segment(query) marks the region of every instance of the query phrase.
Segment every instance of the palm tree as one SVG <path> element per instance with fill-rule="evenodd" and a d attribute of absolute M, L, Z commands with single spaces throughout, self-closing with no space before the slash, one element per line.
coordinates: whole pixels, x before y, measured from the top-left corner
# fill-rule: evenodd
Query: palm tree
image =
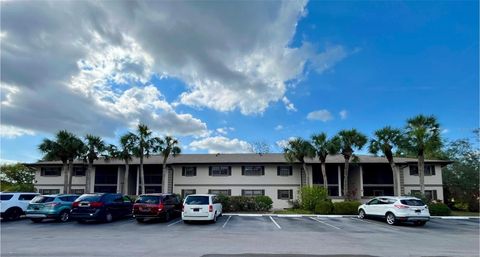
<path fill-rule="evenodd" d="M 399 147 L 402 143 L 402 132 L 398 129 L 387 126 L 374 132 L 375 137 L 370 140 L 369 148 L 369 152 L 376 155 L 380 152 L 385 156 L 389 163 L 392 170 L 393 177 L 394 191 L 395 196 L 399 195 L 397 187 L 398 185 L 397 175 L 399 172 L 398 166 L 395 164 L 393 156 L 393 150 Z"/>
<path fill-rule="evenodd" d="M 152 137 L 152 132 L 147 126 L 143 124 L 139 124 L 137 128 L 137 134 L 132 134 L 132 138 L 134 142 L 133 152 L 135 156 L 140 159 L 140 176 L 141 180 L 142 194 L 145 194 L 145 182 L 143 164 L 144 157 L 147 158 L 151 155 L 150 154 L 154 149 L 154 145 L 158 143 L 159 139 Z"/>
<path fill-rule="evenodd" d="M 170 136 L 166 136 L 162 139 L 157 139 L 158 143 L 153 151 L 158 152 L 163 156 L 162 166 L 163 178 L 165 178 L 166 171 L 166 164 L 167 160 L 170 155 L 175 156 L 181 153 L 181 148 L 177 145 L 179 144 L 178 140 Z M 167 185 L 167 190 L 163 189 L 162 190 L 163 192 L 172 193 L 170 188 L 168 188 L 168 181 L 166 184 L 165 182 L 162 184 Z M 168 170 L 168 178 L 172 177 L 174 175 L 169 172 Z"/>
<path fill-rule="evenodd" d="M 337 135 L 332 138 L 332 143 L 329 150 L 330 153 L 333 154 L 339 153 L 343 155 L 345 161 L 344 170 L 344 177 L 343 194 L 345 198 L 349 199 L 350 197 L 348 189 L 348 177 L 349 165 L 355 156 L 354 155 L 355 149 L 361 150 L 363 146 L 367 143 L 367 137 L 355 129 L 349 130 L 343 130 L 339 131 Z"/>
<path fill-rule="evenodd" d="M 418 158 L 418 169 L 421 195 L 424 195 L 425 191 L 424 176 L 424 162 L 425 154 L 437 152 L 441 148 L 442 144 L 440 133 L 440 126 L 437 120 L 434 116 L 429 116 L 419 115 L 407 120 L 407 124 L 405 128 L 405 143 L 403 147 L 407 152 L 414 153 Z"/>
<path fill-rule="evenodd" d="M 329 150 L 331 143 L 327 138 L 327 134 L 322 132 L 323 133 L 315 134 L 311 137 L 312 139 L 312 144 L 315 149 L 315 152 L 321 163 L 321 169 L 323 180 L 323 182 L 324 188 L 328 190 L 328 183 L 326 169 L 326 159 L 329 153 Z"/>
<path fill-rule="evenodd" d="M 71 193 L 72 189 L 72 182 L 74 163 L 73 165 L 74 160 L 79 158 L 85 155 L 85 149 L 86 151 L 85 145 L 82 140 L 75 135 L 71 133 L 69 133 L 70 135 L 66 143 L 66 147 L 68 154 L 68 166 L 69 164 L 68 171 L 69 169 L 68 176 L 68 184 L 67 193 Z"/>
<path fill-rule="evenodd" d="M 302 182 L 302 186 L 305 184 L 309 185 L 309 179 L 306 165 L 305 158 L 311 158 L 315 157 L 315 150 L 311 144 L 307 141 L 301 138 L 295 138 L 297 139 L 290 140 L 287 145 L 284 149 L 284 155 L 286 160 L 293 164 L 296 160 L 302 164 L 302 171 L 305 176 L 306 183 Z"/>
<path fill-rule="evenodd" d="M 67 174 L 68 170 L 68 157 L 69 159 L 68 153 L 64 144 L 69 136 L 69 132 L 65 130 L 60 130 L 55 136 L 55 140 L 52 140 L 45 138 L 42 142 L 38 147 L 38 148 L 44 155 L 42 159 L 46 161 L 51 161 L 58 160 L 62 161 L 62 169 L 64 176 L 64 188 L 63 192 L 66 193 L 68 186 L 68 178 Z"/>
<path fill-rule="evenodd" d="M 88 162 L 88 167 L 85 178 L 86 178 L 86 193 L 90 193 L 90 185 L 91 175 L 93 172 L 93 165 L 94 161 L 98 159 L 101 153 L 106 151 L 106 146 L 102 139 L 100 137 L 87 134 L 85 138 L 85 148 L 84 153 L 85 153 L 84 157 Z"/>
<path fill-rule="evenodd" d="M 109 145 L 107 148 L 107 152 L 108 150 L 110 156 L 114 158 L 123 160 L 125 163 L 125 171 L 123 192 L 124 194 L 128 194 L 128 190 L 129 170 L 129 164 L 132 159 L 133 155 L 133 151 L 135 144 L 134 140 L 135 136 L 135 135 L 131 133 L 127 133 L 120 138 L 120 143 L 121 149 L 119 149 L 114 145 Z"/>

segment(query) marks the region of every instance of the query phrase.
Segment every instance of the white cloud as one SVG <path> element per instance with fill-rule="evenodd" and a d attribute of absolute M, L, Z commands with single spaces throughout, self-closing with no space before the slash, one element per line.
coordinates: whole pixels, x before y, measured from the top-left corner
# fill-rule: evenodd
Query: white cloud
<path fill-rule="evenodd" d="M 296 139 L 296 137 L 289 137 L 288 139 L 284 139 L 282 140 L 276 141 L 276 145 L 279 149 L 283 150 L 287 146 L 289 141 Z"/>
<path fill-rule="evenodd" d="M 321 109 L 323 110 L 319 110 L 308 113 L 307 118 L 307 119 L 312 120 L 319 120 L 323 122 L 326 122 L 333 119 L 333 117 L 331 113 L 327 110 L 325 109 Z"/>
<path fill-rule="evenodd" d="M 441 133 L 444 134 L 446 134 L 450 132 L 450 130 L 446 128 L 444 129 L 442 129 Z"/>
<path fill-rule="evenodd" d="M 288 111 L 297 111 L 297 110 L 294 105 L 295 104 L 291 103 L 289 99 L 285 96 L 282 98 L 282 102 L 286 105 L 285 106 Z"/>
<path fill-rule="evenodd" d="M 340 117 L 343 121 L 344 120 L 348 117 L 348 112 L 347 110 L 343 110 L 339 112 Z"/>
<path fill-rule="evenodd" d="M 284 128 L 283 125 L 279 124 L 280 125 L 277 125 L 274 129 L 277 131 L 282 130 Z"/>
<path fill-rule="evenodd" d="M 245 141 L 238 139 L 230 139 L 226 137 L 222 136 L 217 136 L 213 137 L 209 137 L 194 141 L 191 142 L 188 147 L 194 151 L 199 150 L 206 150 L 210 153 L 242 153 L 249 152 L 251 148 L 251 145 Z"/>
<path fill-rule="evenodd" d="M 5 125 L 1 124 L 3 125 L 0 125 L 0 137 L 10 138 L 14 138 L 19 136 L 28 135 L 35 135 L 35 132 L 31 130 L 27 129 L 25 129 L 13 126 Z"/>
<path fill-rule="evenodd" d="M 223 135 L 227 135 L 230 131 L 234 131 L 235 129 L 232 127 L 223 127 L 221 128 L 217 128 L 216 131 L 218 134 Z"/>

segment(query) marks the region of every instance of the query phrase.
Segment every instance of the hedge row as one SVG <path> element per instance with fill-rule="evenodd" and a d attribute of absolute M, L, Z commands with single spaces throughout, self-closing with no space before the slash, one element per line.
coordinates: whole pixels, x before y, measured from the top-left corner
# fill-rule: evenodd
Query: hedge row
<path fill-rule="evenodd" d="M 451 213 L 451 211 L 447 205 L 443 203 L 429 203 L 428 205 L 429 211 L 431 216 L 449 216 Z"/>
<path fill-rule="evenodd" d="M 332 203 L 331 200 L 323 200 L 325 201 L 320 201 L 316 203 L 315 209 L 315 213 L 318 214 L 336 214 L 349 215 L 353 215 L 357 214 L 357 210 L 361 203 L 357 201 L 350 201 L 338 202 Z"/>
<path fill-rule="evenodd" d="M 269 211 L 272 207 L 273 202 L 271 198 L 267 196 L 257 196 L 253 197 L 241 196 L 232 196 L 218 195 L 218 200 L 222 203 L 223 211 L 226 212 L 250 212 L 254 211 L 262 212 Z"/>

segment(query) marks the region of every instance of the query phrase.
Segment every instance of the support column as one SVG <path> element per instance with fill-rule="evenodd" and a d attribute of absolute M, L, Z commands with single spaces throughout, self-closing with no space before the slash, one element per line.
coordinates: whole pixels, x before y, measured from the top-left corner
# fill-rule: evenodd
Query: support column
<path fill-rule="evenodd" d="M 94 193 L 95 191 L 95 178 L 96 168 L 94 165 L 92 171 L 91 169 L 90 179 L 90 183 L 89 192 L 84 192 L 87 193 Z"/>
<path fill-rule="evenodd" d="M 119 193 L 124 193 L 122 191 L 123 186 L 121 172 L 121 166 L 118 166 L 117 169 L 117 187 L 116 192 Z"/>
<path fill-rule="evenodd" d="M 363 180 L 363 168 L 361 164 L 359 167 L 359 171 L 360 187 L 360 197 L 363 197 L 364 195 Z"/>
<path fill-rule="evenodd" d="M 338 196 L 342 196 L 342 187 L 341 172 L 341 167 L 342 166 L 338 165 L 338 170 L 337 168 L 338 174 Z"/>
<path fill-rule="evenodd" d="M 136 195 L 139 195 L 139 166 L 137 166 L 136 173 L 136 191 L 135 189 Z"/>

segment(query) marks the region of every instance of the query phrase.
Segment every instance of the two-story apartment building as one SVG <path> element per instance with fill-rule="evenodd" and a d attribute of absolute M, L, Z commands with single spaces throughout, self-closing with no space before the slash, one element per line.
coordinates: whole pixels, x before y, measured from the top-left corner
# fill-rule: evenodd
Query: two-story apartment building
<path fill-rule="evenodd" d="M 274 209 L 289 208 L 290 201 L 297 199 L 298 190 L 301 185 L 323 184 L 319 159 L 306 159 L 307 171 L 303 172 L 300 163 L 288 163 L 282 154 L 273 154 L 183 154 L 167 159 L 167 172 L 162 172 L 162 156 L 152 156 L 144 160 L 144 172 L 146 192 L 172 192 L 184 195 L 195 193 L 206 193 L 253 196 L 258 195 L 266 195 L 272 198 Z M 359 156 L 359 161 L 349 166 L 349 193 L 358 199 L 382 195 L 393 195 L 394 187 L 403 195 L 419 190 L 419 179 L 416 159 L 408 158 L 395 158 L 400 171 L 397 175 L 398 184 L 394 185 L 392 171 L 385 157 Z M 125 165 L 122 160 L 102 159 L 95 162 L 89 188 L 91 192 L 119 192 L 127 194 L 140 194 L 139 159 L 134 159 L 129 166 L 129 176 L 125 178 Z M 64 175 L 60 162 L 38 162 L 30 165 L 36 168 L 35 186 L 42 194 L 63 193 L 64 183 Z M 441 168 L 451 162 L 438 160 L 425 160 L 425 179 L 426 193 L 436 200 L 443 200 Z M 340 155 L 327 157 L 327 173 L 329 194 L 334 199 L 343 199 L 342 195 L 344 158 Z M 87 165 L 80 161 L 75 161 L 72 184 L 73 193 L 84 193 L 86 186 L 85 174 Z"/>

